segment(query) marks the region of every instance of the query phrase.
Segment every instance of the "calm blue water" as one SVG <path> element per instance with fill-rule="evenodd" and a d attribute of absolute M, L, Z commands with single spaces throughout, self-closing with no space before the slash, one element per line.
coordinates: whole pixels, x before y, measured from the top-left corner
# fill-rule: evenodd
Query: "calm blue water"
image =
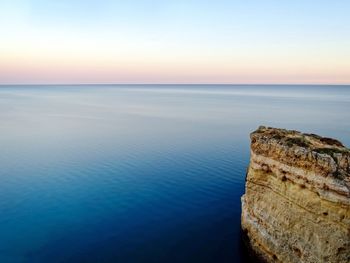
<path fill-rule="evenodd" d="M 0 86 L 0 262 L 242 262 L 246 261 L 240 242 L 240 197 L 243 193 L 245 173 L 249 158 L 249 133 L 262 124 L 300 130 L 337 138 L 350 146 L 350 86 L 179 86 L 147 86 Z"/>

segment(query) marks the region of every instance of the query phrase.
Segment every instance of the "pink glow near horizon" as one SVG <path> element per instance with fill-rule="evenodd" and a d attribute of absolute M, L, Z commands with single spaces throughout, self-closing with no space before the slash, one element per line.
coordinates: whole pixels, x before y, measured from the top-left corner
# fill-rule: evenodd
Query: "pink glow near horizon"
<path fill-rule="evenodd" d="M 94 63 L 88 64 L 77 64 L 73 61 L 69 65 L 69 61 L 63 64 L 54 63 L 50 64 L 50 62 L 42 63 L 35 62 L 29 63 L 0 63 L 0 79 L 2 84 L 20 84 L 53 83 L 57 84 L 62 83 L 70 83 L 74 84 L 87 83 L 257 83 L 269 83 L 274 84 L 287 83 L 296 84 L 300 83 L 305 84 L 346 84 L 350 83 L 349 76 L 350 73 L 343 69 L 335 69 L 331 70 L 321 69 L 316 70 L 301 68 L 278 68 L 266 69 L 262 68 L 231 66 L 231 67 L 219 65 L 197 66 L 184 67 L 163 64 L 155 65 L 117 65 L 95 65 Z"/>

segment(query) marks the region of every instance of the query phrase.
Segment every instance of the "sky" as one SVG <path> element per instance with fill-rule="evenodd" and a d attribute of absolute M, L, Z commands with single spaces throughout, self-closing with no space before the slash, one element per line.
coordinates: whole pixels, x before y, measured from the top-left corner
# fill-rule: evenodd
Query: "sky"
<path fill-rule="evenodd" d="M 245 0 L 209 0 L 67 0 L 0 0 L 0 84 L 54 84 L 117 83 L 213 83 L 238 84 L 242 83 L 277 84 L 350 84 L 350 1 L 344 0 Z"/>

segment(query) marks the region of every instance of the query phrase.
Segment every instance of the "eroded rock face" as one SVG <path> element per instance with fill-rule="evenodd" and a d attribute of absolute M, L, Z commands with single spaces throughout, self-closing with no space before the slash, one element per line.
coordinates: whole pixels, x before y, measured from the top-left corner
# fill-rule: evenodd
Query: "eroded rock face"
<path fill-rule="evenodd" d="M 350 151 L 337 140 L 322 137 L 312 134 L 305 134 L 295 131 L 262 127 L 251 134 L 251 157 L 246 180 L 246 191 L 242 198 L 242 228 L 252 249 L 264 262 L 342 262 L 346 263 L 350 262 Z"/>

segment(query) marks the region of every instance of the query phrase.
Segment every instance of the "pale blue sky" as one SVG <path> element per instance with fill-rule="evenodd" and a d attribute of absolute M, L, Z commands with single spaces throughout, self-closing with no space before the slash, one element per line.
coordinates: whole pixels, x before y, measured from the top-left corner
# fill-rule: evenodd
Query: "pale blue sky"
<path fill-rule="evenodd" d="M 258 0 L 244 1 L 195 1 L 191 0 L 157 1 L 62 0 L 58 1 L 40 0 L 9 0 L 0 2 L 0 68 L 4 73 L 0 73 L 0 82 L 160 82 L 221 82 L 225 83 L 246 82 L 344 83 L 350 82 L 350 1 L 315 1 L 311 0 L 269 1 Z M 84 74 L 89 74 L 89 78 L 84 79 Z"/>

